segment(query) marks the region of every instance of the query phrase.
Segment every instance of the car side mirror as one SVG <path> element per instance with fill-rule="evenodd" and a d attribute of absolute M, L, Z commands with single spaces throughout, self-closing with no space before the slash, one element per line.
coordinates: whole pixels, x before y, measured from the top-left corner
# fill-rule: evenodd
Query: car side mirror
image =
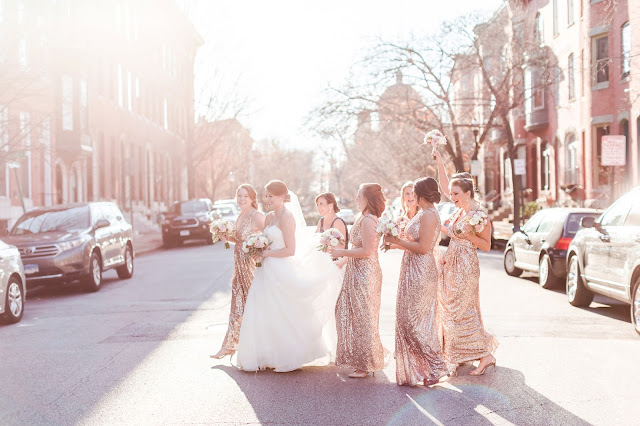
<path fill-rule="evenodd" d="M 101 219 L 97 221 L 94 228 L 97 229 L 104 228 L 110 226 L 110 222 L 108 220 L 104 219 Z"/>
<path fill-rule="evenodd" d="M 581 217 L 580 223 L 581 227 L 586 228 L 590 228 L 594 227 L 595 222 L 595 218 L 594 217 L 590 217 L 586 216 L 582 218 Z"/>

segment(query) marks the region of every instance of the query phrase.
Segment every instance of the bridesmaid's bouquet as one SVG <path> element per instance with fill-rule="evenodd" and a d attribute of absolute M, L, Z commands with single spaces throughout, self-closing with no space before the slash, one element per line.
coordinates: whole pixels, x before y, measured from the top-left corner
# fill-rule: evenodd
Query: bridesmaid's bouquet
<path fill-rule="evenodd" d="M 242 250 L 244 254 L 248 257 L 254 256 L 261 257 L 262 255 L 263 249 L 269 246 L 270 242 L 267 237 L 260 233 L 254 233 L 249 236 L 242 244 Z M 262 266 L 261 261 L 257 261 L 256 264 L 257 268 Z"/>
<path fill-rule="evenodd" d="M 396 236 L 400 235 L 401 229 L 397 222 L 389 218 L 384 217 L 379 220 L 376 231 L 381 237 L 390 236 Z M 384 247 L 385 251 L 390 250 L 390 244 L 386 243 Z"/>
<path fill-rule="evenodd" d="M 320 245 L 317 247 L 318 251 L 326 252 L 330 247 L 336 248 L 340 243 L 345 243 L 344 237 L 340 231 L 334 228 L 329 228 L 322 233 L 320 237 Z M 332 259 L 335 261 L 336 259 Z"/>
<path fill-rule="evenodd" d="M 211 223 L 210 228 L 211 234 L 212 232 L 213 244 L 220 240 L 221 236 L 225 235 L 229 238 L 233 236 L 235 229 L 234 223 L 223 219 L 219 219 Z M 229 242 L 225 240 L 225 250 L 230 248 Z"/>
<path fill-rule="evenodd" d="M 445 137 L 439 130 L 435 129 L 425 134 L 424 145 L 429 144 L 435 149 L 439 145 L 446 145 L 447 141 Z"/>
<path fill-rule="evenodd" d="M 404 231 L 410 220 L 407 216 L 401 215 L 403 216 L 398 217 L 396 221 L 396 222 L 398 226 L 401 231 Z"/>
<path fill-rule="evenodd" d="M 459 223 L 455 232 L 458 235 L 469 233 L 471 232 L 477 235 L 482 231 L 489 221 L 487 214 L 484 212 L 479 210 L 475 210 L 468 213 L 467 217 L 460 223 Z"/>

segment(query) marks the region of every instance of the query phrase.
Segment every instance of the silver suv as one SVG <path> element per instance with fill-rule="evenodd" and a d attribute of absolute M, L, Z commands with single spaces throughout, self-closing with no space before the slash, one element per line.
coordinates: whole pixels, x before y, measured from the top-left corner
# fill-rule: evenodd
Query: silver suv
<path fill-rule="evenodd" d="M 118 206 L 110 202 L 92 202 L 61 205 L 33 210 L 20 217 L 7 237 L 3 238 L 6 243 L 14 245 L 19 249 L 24 266 L 24 272 L 28 284 L 77 281 L 81 281 L 89 292 L 101 289 L 103 271 L 115 268 L 120 278 L 125 279 L 132 277 L 134 269 L 133 264 L 134 254 L 132 238 L 132 227 L 125 219 Z"/>
<path fill-rule="evenodd" d="M 605 212 L 596 219 L 592 217 L 585 217 L 580 221 L 583 228 L 577 232 L 567 251 L 567 270 L 566 289 L 569 302 L 575 306 L 588 306 L 596 293 L 630 304 L 631 319 L 636 331 L 640 335 L 640 187 L 636 187 L 613 203 Z"/>

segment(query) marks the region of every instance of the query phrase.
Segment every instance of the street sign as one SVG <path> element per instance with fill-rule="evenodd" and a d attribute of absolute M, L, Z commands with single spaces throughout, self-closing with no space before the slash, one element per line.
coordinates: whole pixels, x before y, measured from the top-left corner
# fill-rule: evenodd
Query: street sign
<path fill-rule="evenodd" d="M 524 159 L 514 159 L 514 174 L 517 176 L 521 176 L 526 175 L 526 160 Z"/>
<path fill-rule="evenodd" d="M 611 135 L 607 136 L 603 136 L 601 144 L 601 166 L 624 166 L 626 163 L 626 137 L 623 135 Z"/>
<path fill-rule="evenodd" d="M 479 160 L 472 160 L 471 163 L 471 175 L 476 176 L 480 176 L 482 173 L 482 162 Z"/>

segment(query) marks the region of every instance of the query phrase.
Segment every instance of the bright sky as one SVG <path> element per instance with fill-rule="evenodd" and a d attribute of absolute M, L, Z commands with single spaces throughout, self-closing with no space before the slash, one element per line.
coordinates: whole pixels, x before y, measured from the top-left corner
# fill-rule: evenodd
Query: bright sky
<path fill-rule="evenodd" d="M 313 142 L 303 128 L 305 117 L 320 102 L 322 90 L 330 84 L 339 85 L 345 80 L 354 61 L 359 59 L 374 37 L 379 36 L 395 40 L 413 34 L 420 36 L 439 26 L 440 22 L 476 10 L 493 11 L 501 4 L 503 0 L 455 0 L 443 1 L 427 0 L 419 1 L 397 0 L 393 1 L 367 0 L 326 0 L 321 2 L 270 0 L 239 1 L 199 0 L 187 0 L 187 9 L 198 31 L 205 40 L 196 63 L 196 100 L 203 75 L 216 70 L 225 88 L 237 87 L 238 96 L 250 98 L 250 112 L 240 119 L 256 140 L 275 138 L 285 146 L 311 148 Z"/>

